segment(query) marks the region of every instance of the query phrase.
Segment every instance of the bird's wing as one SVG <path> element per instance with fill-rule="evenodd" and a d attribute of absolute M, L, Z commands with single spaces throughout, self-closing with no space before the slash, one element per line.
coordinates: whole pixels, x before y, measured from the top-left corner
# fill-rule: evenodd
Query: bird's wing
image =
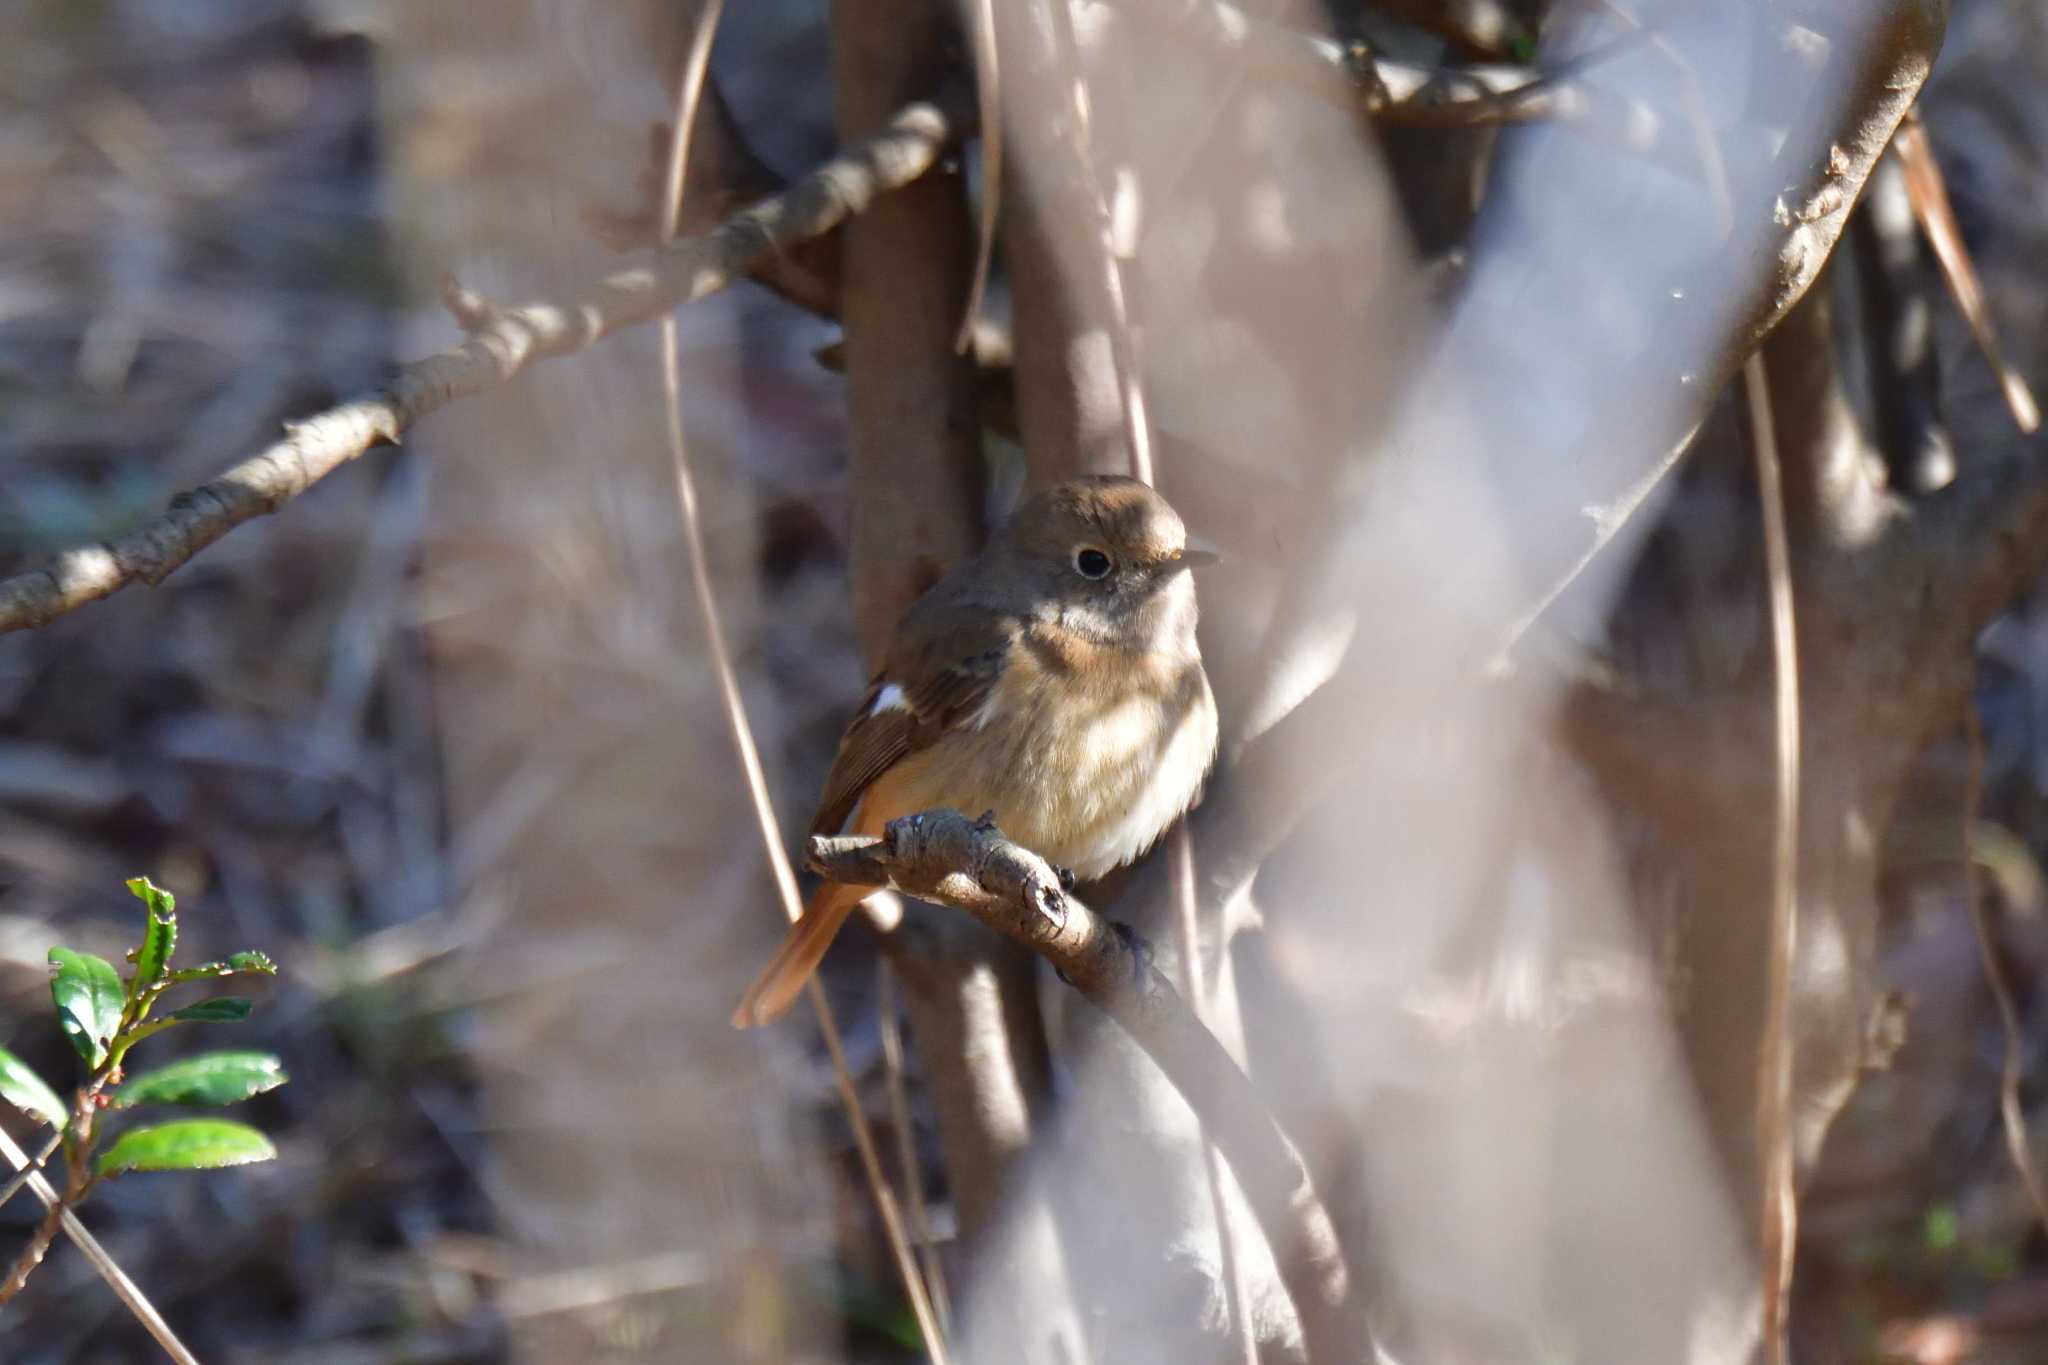
<path fill-rule="evenodd" d="M 873 680 L 862 705 L 844 733 L 812 825 L 812 834 L 837 835 L 868 787 L 902 758 L 929 746 L 953 728 L 969 722 L 988 697 L 1003 672 L 1020 629 L 1014 618 L 976 614 L 944 630 L 930 633 L 922 648 L 908 648 L 902 631 L 882 671 Z"/>

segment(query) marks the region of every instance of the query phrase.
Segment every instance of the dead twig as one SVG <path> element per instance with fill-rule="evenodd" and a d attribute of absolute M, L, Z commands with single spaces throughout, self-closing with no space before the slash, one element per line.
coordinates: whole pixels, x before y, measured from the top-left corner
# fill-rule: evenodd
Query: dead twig
<path fill-rule="evenodd" d="M 572 304 L 534 303 L 510 309 L 460 313 L 470 335 L 457 347 L 403 366 L 389 387 L 288 425 L 286 437 L 205 484 L 177 495 L 163 514 L 115 539 L 65 550 L 43 567 L 0 580 L 0 633 L 33 628 L 138 582 L 155 585 L 234 527 L 279 508 L 374 445 L 394 443 L 419 420 L 460 398 L 492 390 L 539 361 L 580 352 L 617 330 L 655 320 L 673 308 L 719 291 L 758 262 L 794 243 L 817 237 L 868 206 L 877 196 L 921 178 L 971 119 L 963 92 L 952 89 L 903 109 L 880 133 L 823 164 L 785 191 L 729 218 L 708 234 L 677 241 L 648 265 L 608 275 Z"/>
<path fill-rule="evenodd" d="M 1166 977 L 1153 967 L 1145 945 L 1064 891 L 1057 873 L 1037 855 L 1007 839 L 993 824 L 941 809 L 891 821 L 883 837 L 813 837 L 807 863 L 821 876 L 850 885 L 885 887 L 962 910 L 1047 959 L 1066 981 L 1118 1023 L 1176 1087 L 1233 1168 L 1267 1238 L 1302 1323 L 1309 1360 L 1325 1364 L 1371 1358 L 1370 1337 L 1333 1224 L 1299 1153 L 1250 1081 Z"/>
<path fill-rule="evenodd" d="M 1756 353 L 1745 362 L 1743 374 L 1762 512 L 1772 634 L 1776 729 L 1776 800 L 1770 931 L 1767 947 L 1765 1017 L 1759 1049 L 1757 1140 L 1762 1179 L 1761 1254 L 1764 1332 L 1769 1361 L 1781 1365 L 1787 1358 L 1786 1330 L 1797 1227 L 1792 1124 L 1792 975 L 1797 944 L 1800 765 L 1800 719 L 1796 631 L 1784 489 L 1763 359 Z"/>
<path fill-rule="evenodd" d="M 695 170 L 679 212 L 675 235 L 705 232 L 741 208 L 785 191 L 788 183 L 761 159 L 744 135 L 715 78 L 706 73 L 690 133 L 688 157 Z M 583 222 L 603 245 L 621 253 L 659 248 L 667 170 L 674 140 L 671 123 L 657 123 L 649 129 L 647 157 L 637 176 L 638 201 L 623 212 L 595 202 L 582 208 Z M 837 229 L 758 260 L 748 271 L 752 279 L 798 307 L 823 319 L 837 319 L 839 307 L 842 235 Z"/>
<path fill-rule="evenodd" d="M 895 972 L 886 957 L 877 962 L 877 1017 L 891 1123 L 896 1131 L 898 1165 L 908 1197 L 911 1224 L 923 1273 L 943 1333 L 952 1333 L 950 1296 L 923 1186 L 905 1078 L 906 1062 Z"/>
<path fill-rule="evenodd" d="M 981 183 L 976 261 L 967 303 L 955 342 L 956 352 L 969 355 L 974 347 L 975 333 L 992 267 L 1002 184 L 1003 141 L 999 56 L 992 0 L 974 0 L 971 8 L 978 108 L 981 130 Z"/>
<path fill-rule="evenodd" d="M 1981 892 L 1975 850 L 1975 837 L 1983 786 L 1984 744 L 1980 720 L 1973 696 L 1963 710 L 1969 764 L 1963 818 L 1964 840 L 1962 863 L 1966 906 L 1979 949 L 1984 976 L 1999 1015 L 2004 1042 L 2000 1083 L 2000 1110 L 2007 1150 L 2037 1219 L 2048 1230 L 2048 1196 L 2033 1158 L 2020 1092 L 2024 1066 L 2024 1034 L 2015 1000 L 2000 963 L 1995 937 Z"/>
<path fill-rule="evenodd" d="M 0 1152 L 17 1170 L 29 1171 L 29 1186 L 102 1278 L 172 1360 L 180 1365 L 199 1365 L 195 1356 L 185 1347 L 156 1308 L 99 1243 L 39 1171 L 30 1170 L 30 1158 L 0 1126 Z"/>
<path fill-rule="evenodd" d="M 1909 110 L 1894 135 L 1893 145 L 1903 169 L 1913 208 L 1979 348 L 1998 379 L 2008 406 L 2022 433 L 2033 434 L 2040 426 L 2039 407 L 2026 381 L 2003 358 L 1982 286 L 1977 276 L 1928 135 L 1915 107 Z"/>
<path fill-rule="evenodd" d="M 27 1164 L 19 1167 L 16 1174 L 4 1187 L 0 1187 L 0 1207 L 4 1207 L 31 1179 L 42 1172 L 48 1160 L 62 1144 L 62 1131 L 53 1132 L 44 1146 Z"/>
<path fill-rule="evenodd" d="M 671 312 L 661 318 L 662 373 L 668 441 L 694 591 L 729 727 L 745 777 L 750 801 L 785 914 L 793 923 L 803 908 L 728 647 L 712 580 L 682 416 L 678 327 Z M 830 1057 L 857 1151 L 909 1302 L 933 1365 L 945 1365 L 948 1357 L 940 1325 L 914 1255 L 841 1046 L 835 1018 L 816 978 L 809 982 L 809 993 Z M 665 250 L 678 227 L 687 175 L 691 134 L 723 0 L 703 0 L 679 79 L 672 143 L 662 202 L 661 236 Z"/>

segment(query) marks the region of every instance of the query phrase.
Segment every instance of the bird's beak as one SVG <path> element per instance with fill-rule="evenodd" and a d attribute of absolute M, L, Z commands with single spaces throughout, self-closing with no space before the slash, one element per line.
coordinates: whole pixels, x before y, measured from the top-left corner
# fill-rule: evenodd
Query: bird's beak
<path fill-rule="evenodd" d="M 1210 542 L 1198 537 L 1189 536 L 1176 563 L 1179 568 L 1193 569 L 1209 566 L 1220 562 L 1222 556 Z"/>

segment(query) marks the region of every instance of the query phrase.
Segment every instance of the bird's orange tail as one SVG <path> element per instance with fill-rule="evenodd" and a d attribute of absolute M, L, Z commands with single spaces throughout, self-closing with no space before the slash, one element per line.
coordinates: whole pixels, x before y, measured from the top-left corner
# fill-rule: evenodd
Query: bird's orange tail
<path fill-rule="evenodd" d="M 735 1028 L 749 1028 L 765 1023 L 785 1012 L 812 975 L 851 912 L 874 889 L 828 882 L 813 894 L 800 918 L 791 925 L 777 952 L 747 990 L 731 1019 Z"/>

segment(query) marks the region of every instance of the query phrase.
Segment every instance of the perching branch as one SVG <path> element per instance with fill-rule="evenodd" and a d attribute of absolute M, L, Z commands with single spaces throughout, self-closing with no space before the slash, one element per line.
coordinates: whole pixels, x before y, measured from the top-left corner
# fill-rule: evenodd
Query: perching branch
<path fill-rule="evenodd" d="M 727 219 L 707 235 L 683 239 L 659 253 L 649 265 L 608 275 L 572 304 L 541 303 L 458 316 L 470 334 L 461 345 L 402 367 L 389 387 L 288 426 L 285 438 L 199 487 L 177 495 L 164 513 L 114 540 L 64 550 L 44 567 L 0 580 L 0 633 L 42 626 L 68 612 L 139 582 L 155 585 L 234 527 L 276 510 L 375 445 L 394 443 L 416 422 L 455 400 L 494 389 L 538 361 L 580 352 L 617 330 L 651 321 L 677 306 L 719 291 L 764 258 L 829 231 L 885 193 L 919 179 L 969 123 L 971 104 L 964 91 L 951 89 L 901 110 L 880 133 L 813 170 L 789 189 Z"/>
<path fill-rule="evenodd" d="M 1297 1149 L 1280 1127 L 1252 1083 L 1151 960 L 1143 946 L 1063 890 L 1058 875 L 1042 858 L 1009 840 L 992 824 L 940 809 L 891 821 L 883 837 L 812 837 L 807 855 L 810 868 L 831 881 L 886 888 L 967 911 L 985 925 L 1029 947 L 1057 968 L 1063 978 L 1119 1024 L 1175 1086 L 1233 1169 L 1261 1225 L 1300 1317 L 1310 1361 L 1324 1364 L 1370 1358 L 1370 1340 L 1333 1224 Z"/>

